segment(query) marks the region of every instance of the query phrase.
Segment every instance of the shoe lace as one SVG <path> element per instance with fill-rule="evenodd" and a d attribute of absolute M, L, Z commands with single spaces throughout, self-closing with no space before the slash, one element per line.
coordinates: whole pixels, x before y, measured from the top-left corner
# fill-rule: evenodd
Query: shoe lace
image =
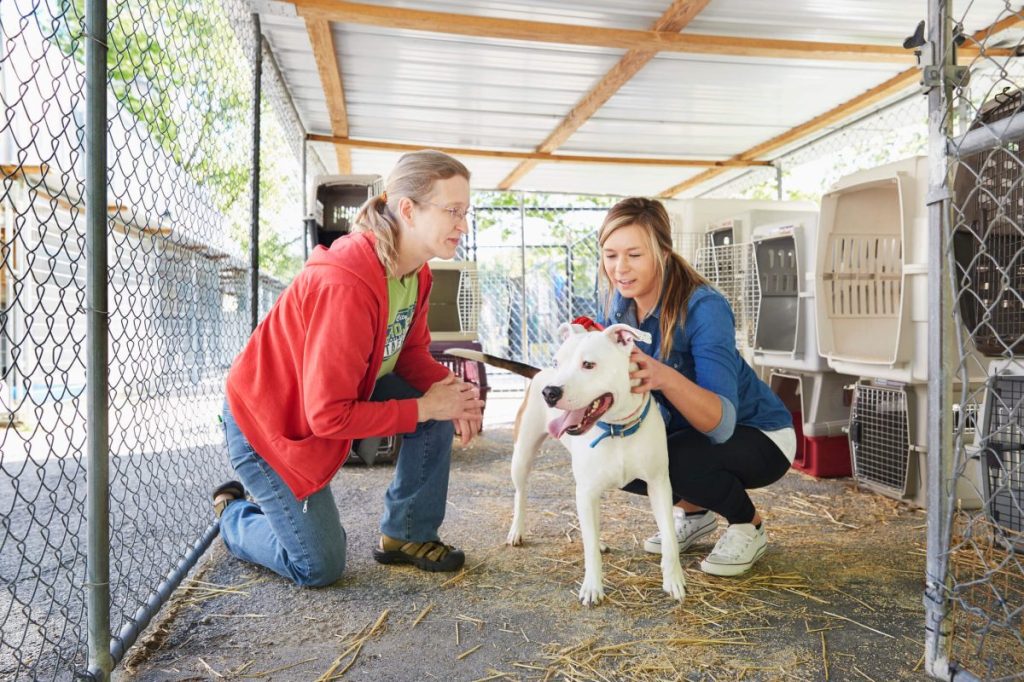
<path fill-rule="evenodd" d="M 715 546 L 713 553 L 719 555 L 730 558 L 738 558 L 753 539 L 751 536 L 741 532 L 728 529 Z"/>
<path fill-rule="evenodd" d="M 675 518 L 675 530 L 678 541 L 681 541 L 696 532 L 699 525 L 703 520 L 704 515 L 691 517 L 685 516 Z"/>

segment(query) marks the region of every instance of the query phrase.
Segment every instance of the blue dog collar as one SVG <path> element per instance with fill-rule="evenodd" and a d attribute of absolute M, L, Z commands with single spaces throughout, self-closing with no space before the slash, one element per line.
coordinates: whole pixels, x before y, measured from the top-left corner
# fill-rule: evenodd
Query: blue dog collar
<path fill-rule="evenodd" d="M 653 400 L 648 392 L 647 401 L 641 413 L 636 419 L 629 423 L 625 424 L 612 424 L 600 421 L 596 422 L 595 426 L 601 429 L 603 433 L 593 440 L 590 444 L 591 448 L 595 447 L 599 442 L 608 437 L 626 437 L 636 432 L 640 427 L 647 415 Z"/>

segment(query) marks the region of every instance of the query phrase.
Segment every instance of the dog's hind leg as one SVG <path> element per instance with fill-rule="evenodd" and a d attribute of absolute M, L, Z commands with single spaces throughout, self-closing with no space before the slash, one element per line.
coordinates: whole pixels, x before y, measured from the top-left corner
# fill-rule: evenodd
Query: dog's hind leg
<path fill-rule="evenodd" d="M 663 590 L 679 602 L 685 598 L 685 577 L 680 564 L 678 544 L 675 531 L 672 507 L 672 495 L 670 482 L 667 477 L 660 477 L 660 481 L 648 482 L 648 493 L 653 513 L 660 533 L 662 552 L 661 565 L 663 576 Z"/>
<path fill-rule="evenodd" d="M 540 391 L 544 385 L 543 381 L 538 381 L 536 377 L 527 388 L 526 396 L 518 414 L 515 427 L 514 446 L 511 468 L 511 476 L 515 489 L 513 520 L 506 539 L 507 545 L 518 546 L 522 544 L 525 527 L 525 512 L 527 492 L 527 480 L 537 454 L 542 443 L 547 436 L 545 420 L 547 412 Z"/>
<path fill-rule="evenodd" d="M 579 598 L 582 604 L 587 606 L 599 604 L 605 597 L 603 582 L 603 570 L 600 544 L 600 513 L 601 491 L 586 490 L 577 486 L 576 491 L 577 510 L 583 544 L 585 573 L 579 593 Z"/>

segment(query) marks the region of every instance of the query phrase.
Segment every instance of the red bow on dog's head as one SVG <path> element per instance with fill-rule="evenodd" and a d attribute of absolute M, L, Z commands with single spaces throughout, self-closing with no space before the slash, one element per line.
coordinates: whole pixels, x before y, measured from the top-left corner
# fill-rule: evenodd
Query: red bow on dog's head
<path fill-rule="evenodd" d="M 570 324 L 574 325 L 578 325 L 582 327 L 587 331 L 603 331 L 604 327 L 587 316 L 580 316 L 572 320 Z"/>

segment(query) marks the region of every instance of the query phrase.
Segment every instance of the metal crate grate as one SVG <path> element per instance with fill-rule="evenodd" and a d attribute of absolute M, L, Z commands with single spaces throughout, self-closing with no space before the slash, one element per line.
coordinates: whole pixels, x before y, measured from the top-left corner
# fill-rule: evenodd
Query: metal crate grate
<path fill-rule="evenodd" d="M 989 514 L 995 524 L 1016 534 L 1024 533 L 1024 471 L 1022 464 L 1024 449 L 1021 420 L 1024 415 L 1024 376 L 998 376 L 993 378 L 988 400 L 987 418 L 983 435 L 987 506 Z M 1024 548 L 1024 537 L 1018 536 L 1014 543 Z"/>
<path fill-rule="evenodd" d="M 858 384 L 855 389 L 851 411 L 850 444 L 855 478 L 860 482 L 873 486 L 878 486 L 902 496 L 907 492 L 910 444 L 909 439 L 909 414 L 907 396 L 903 389 Z"/>
<path fill-rule="evenodd" d="M 754 344 L 761 298 L 761 292 L 753 243 L 715 245 L 699 248 L 694 265 L 695 269 L 706 278 L 725 296 L 733 310 L 736 322 L 736 338 L 739 347 L 753 348 Z"/>
<path fill-rule="evenodd" d="M 457 304 L 461 333 L 476 333 L 478 330 L 482 301 L 481 291 L 478 271 L 475 269 L 461 270 L 457 296 Z"/>

